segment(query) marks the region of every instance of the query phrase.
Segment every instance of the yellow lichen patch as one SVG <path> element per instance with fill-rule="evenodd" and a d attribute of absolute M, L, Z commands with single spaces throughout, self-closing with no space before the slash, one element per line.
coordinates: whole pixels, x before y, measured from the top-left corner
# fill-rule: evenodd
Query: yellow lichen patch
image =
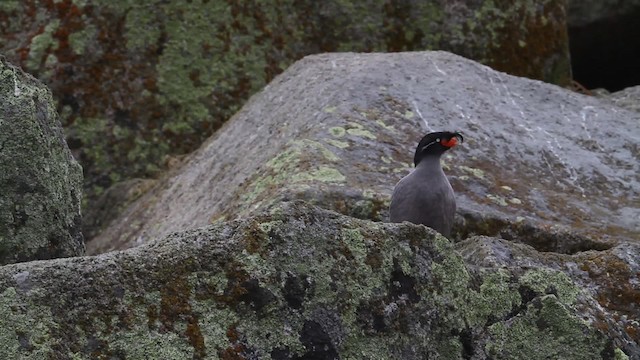
<path fill-rule="evenodd" d="M 329 144 L 338 148 L 343 149 L 349 147 L 349 144 L 346 142 L 341 141 L 332 139 L 326 139 L 325 142 Z"/>
<path fill-rule="evenodd" d="M 376 123 L 382 127 L 387 130 L 394 131 L 396 131 L 395 130 L 394 126 L 391 126 L 386 124 L 381 120 L 376 120 Z"/>
<path fill-rule="evenodd" d="M 330 167 L 324 166 L 320 166 L 320 168 L 309 171 L 296 174 L 292 177 L 293 182 L 316 181 L 332 183 L 343 183 L 347 178 L 336 169 Z"/>
<path fill-rule="evenodd" d="M 503 197 L 494 195 L 492 194 L 487 194 L 486 197 L 496 204 L 502 206 L 507 206 L 508 204 L 506 200 Z"/>
<path fill-rule="evenodd" d="M 466 166 L 459 166 L 458 168 L 467 173 L 468 173 L 473 176 L 480 179 L 484 179 L 484 175 L 485 175 L 484 171 L 480 169 L 468 167 Z"/>
<path fill-rule="evenodd" d="M 307 139 L 296 141 L 292 142 L 296 145 L 307 151 L 315 150 L 321 154 L 322 154 L 325 159 L 329 161 L 334 162 L 340 160 L 338 156 L 337 156 L 323 145 L 322 143 Z"/>
<path fill-rule="evenodd" d="M 375 135 L 368 130 L 364 129 L 364 127 L 360 124 L 355 122 L 351 122 L 348 124 L 352 127 L 348 129 L 347 128 L 346 132 L 351 135 L 355 136 L 364 137 L 372 140 L 376 140 L 377 139 L 376 135 Z"/>

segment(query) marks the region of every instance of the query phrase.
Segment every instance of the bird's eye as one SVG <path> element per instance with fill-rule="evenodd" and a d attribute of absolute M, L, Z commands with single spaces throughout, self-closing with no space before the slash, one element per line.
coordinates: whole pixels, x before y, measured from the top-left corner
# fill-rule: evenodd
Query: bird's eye
<path fill-rule="evenodd" d="M 436 138 L 435 142 L 436 140 L 436 142 L 440 142 L 441 139 L 440 138 Z"/>

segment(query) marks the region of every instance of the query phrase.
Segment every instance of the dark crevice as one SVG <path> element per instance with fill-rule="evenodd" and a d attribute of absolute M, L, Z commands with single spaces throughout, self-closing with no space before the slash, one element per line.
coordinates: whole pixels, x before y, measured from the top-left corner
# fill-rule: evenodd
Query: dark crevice
<path fill-rule="evenodd" d="M 495 215 L 488 215 L 466 210 L 459 210 L 456 219 L 452 232 L 452 240 L 461 241 L 469 237 L 480 235 L 499 238 L 528 245 L 541 252 L 551 252 L 571 255 L 586 251 L 604 251 L 612 248 L 616 244 L 602 239 L 593 239 L 570 230 L 551 226 L 545 228 L 525 221 L 517 222 Z"/>
<path fill-rule="evenodd" d="M 640 6 L 623 16 L 614 16 L 580 26 L 570 26 L 568 30 L 570 46 L 572 69 L 574 79 L 588 89 L 604 88 L 610 91 L 617 91 L 631 86 L 640 85 L 640 25 Z"/>

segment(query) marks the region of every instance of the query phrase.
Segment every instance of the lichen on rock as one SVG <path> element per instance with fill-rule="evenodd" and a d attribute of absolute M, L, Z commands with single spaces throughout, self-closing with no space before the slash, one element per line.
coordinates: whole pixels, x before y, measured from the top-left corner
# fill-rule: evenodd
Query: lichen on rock
<path fill-rule="evenodd" d="M 0 264 L 4 264 L 31 260 L 82 255 L 85 249 L 81 228 L 80 204 L 82 192 L 82 169 L 73 157 L 66 143 L 51 94 L 43 84 L 0 57 L 0 192 L 2 196 L 0 200 Z"/>

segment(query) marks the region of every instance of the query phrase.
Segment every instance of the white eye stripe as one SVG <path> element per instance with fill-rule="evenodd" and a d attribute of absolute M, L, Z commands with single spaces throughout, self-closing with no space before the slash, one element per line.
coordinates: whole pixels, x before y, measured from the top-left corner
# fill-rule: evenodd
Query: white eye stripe
<path fill-rule="evenodd" d="M 430 146 L 440 141 L 438 140 L 440 139 L 436 139 L 436 140 L 430 143 L 429 143 L 421 148 L 421 151 L 423 151 Z"/>

